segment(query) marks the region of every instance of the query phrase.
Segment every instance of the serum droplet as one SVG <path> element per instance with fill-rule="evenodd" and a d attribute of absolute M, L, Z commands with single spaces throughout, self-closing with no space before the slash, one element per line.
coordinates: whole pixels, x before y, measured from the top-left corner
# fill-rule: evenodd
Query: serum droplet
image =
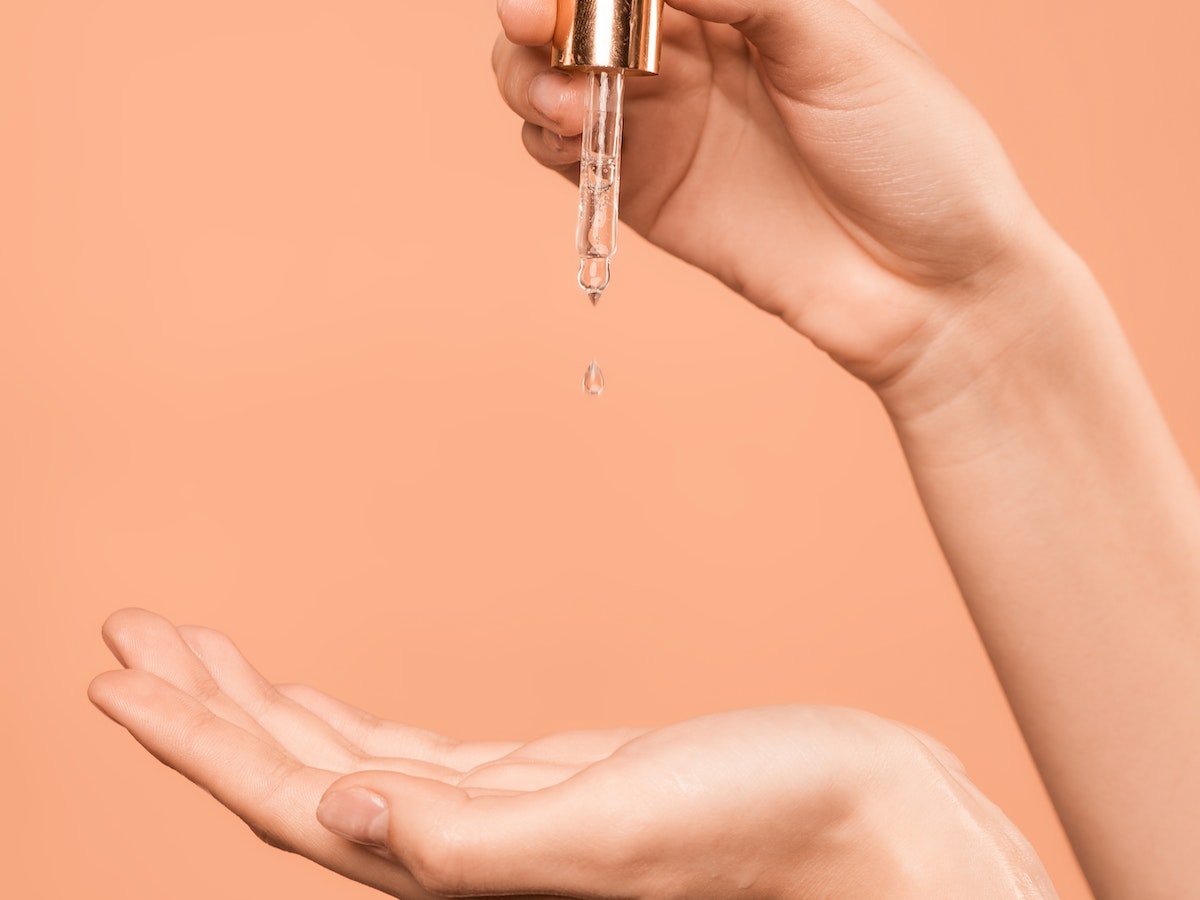
<path fill-rule="evenodd" d="M 583 391 L 587 394 L 593 396 L 600 396 L 603 392 L 605 384 L 603 374 L 594 359 L 588 367 L 584 374 L 582 382 Z"/>

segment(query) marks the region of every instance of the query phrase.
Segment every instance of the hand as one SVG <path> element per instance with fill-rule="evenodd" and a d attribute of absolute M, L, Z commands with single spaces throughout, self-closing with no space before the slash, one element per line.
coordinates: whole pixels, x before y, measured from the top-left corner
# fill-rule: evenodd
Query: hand
<path fill-rule="evenodd" d="M 126 610 L 109 617 L 103 636 L 126 669 L 99 675 L 89 689 L 93 702 L 132 733 L 152 754 L 213 794 L 264 840 L 397 897 L 517 895 L 592 897 L 725 897 L 742 890 L 755 897 L 1022 898 L 1055 896 L 1042 869 L 1025 840 L 968 780 L 952 754 L 926 736 L 861 712 L 814 707 L 767 708 L 709 716 L 662 729 L 619 729 L 561 734 L 528 743 L 465 743 L 372 717 L 308 687 L 270 685 L 218 631 L 173 625 L 148 611 Z"/>
<path fill-rule="evenodd" d="M 1098 283 L 1032 207 L 986 125 L 873 0 L 669 0 L 661 76 L 628 84 L 622 208 L 629 224 L 672 253 L 713 273 L 799 330 L 875 389 L 894 424 L 929 518 L 1084 870 L 1097 897 L 1178 898 L 1200 886 L 1200 776 L 1196 709 L 1200 682 L 1200 495 Z M 556 137 L 580 131 L 583 100 L 577 81 L 547 72 L 554 0 L 504 0 L 494 59 L 502 94 L 526 121 L 525 144 L 536 160 L 572 176 L 577 143 Z"/>
<path fill-rule="evenodd" d="M 874 0 L 673 0 L 665 13 L 661 76 L 627 79 L 621 218 L 655 244 L 713 274 L 763 308 L 781 317 L 873 387 L 899 379 L 983 295 L 1022 268 L 1035 245 L 1041 254 L 1057 242 L 1042 222 L 985 122 Z M 509 105 L 525 120 L 524 145 L 540 163 L 576 179 L 579 141 L 584 111 L 583 79 L 550 69 L 548 45 L 557 13 L 555 0 L 508 0 L 500 5 L 503 29 L 493 59 L 500 88 Z M 953 377 L 960 367 L 948 364 L 938 377 Z"/>

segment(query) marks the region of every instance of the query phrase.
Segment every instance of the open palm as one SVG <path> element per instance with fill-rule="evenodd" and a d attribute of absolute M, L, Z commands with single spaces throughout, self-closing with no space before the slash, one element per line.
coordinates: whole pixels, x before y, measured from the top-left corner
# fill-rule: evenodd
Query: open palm
<path fill-rule="evenodd" d="M 909 823 L 928 813 L 929 852 L 941 871 L 954 857 L 954 846 L 935 836 L 961 832 L 962 817 L 1008 835 L 1012 826 L 967 782 L 957 761 L 933 741 L 866 713 L 819 707 L 779 707 L 712 715 L 660 729 L 614 729 L 565 733 L 530 742 L 459 742 L 430 732 L 375 718 L 309 687 L 272 685 L 249 664 L 226 636 L 207 628 L 178 627 L 145 610 L 126 610 L 109 617 L 103 635 L 125 669 L 98 675 L 90 689 L 92 700 L 162 761 L 205 788 L 270 844 L 305 856 L 337 872 L 401 898 L 444 896 L 727 896 L 740 886 L 756 885 L 756 896 L 857 896 L 896 887 L 893 812 Z M 393 810 L 381 832 L 373 835 L 346 810 L 372 797 Z M 988 871 L 987 855 L 967 842 L 969 877 Z M 957 798 L 950 807 L 928 785 L 942 780 Z M 1039 866 L 1018 834 L 1014 846 L 1026 848 L 1017 870 Z M 821 885 L 841 877 L 846 889 L 829 895 Z M 979 893 L 973 888 L 964 895 L 1008 897 L 1008 892 Z"/>

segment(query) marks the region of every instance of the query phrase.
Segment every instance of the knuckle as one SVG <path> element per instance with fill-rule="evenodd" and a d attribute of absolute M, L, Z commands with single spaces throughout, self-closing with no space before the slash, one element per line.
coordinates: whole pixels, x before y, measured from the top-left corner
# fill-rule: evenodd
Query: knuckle
<path fill-rule="evenodd" d="M 246 824 L 255 836 L 264 843 L 275 849 L 291 853 L 296 852 L 290 842 L 271 824 L 256 822 L 247 820 Z"/>
<path fill-rule="evenodd" d="M 297 769 L 297 764 L 291 759 L 281 756 L 263 772 L 259 780 L 256 802 L 257 808 L 268 810 L 286 806 L 286 795 Z"/>
<path fill-rule="evenodd" d="M 193 696 L 203 704 L 208 705 L 216 702 L 223 693 L 218 683 L 210 677 L 204 676 L 197 676 L 192 683 L 192 690 Z"/>
<path fill-rule="evenodd" d="M 355 710 L 351 715 L 345 726 L 349 746 L 365 760 L 369 760 L 373 758 L 370 748 L 377 743 L 385 731 L 386 722 L 369 713 Z"/>
<path fill-rule="evenodd" d="M 289 852 L 296 852 L 294 843 L 289 837 L 289 818 L 282 812 L 292 805 L 287 795 L 295 772 L 295 765 L 290 760 L 280 759 L 275 766 L 264 773 L 251 801 L 240 808 L 239 813 L 245 823 L 258 838 L 271 847 Z"/>
<path fill-rule="evenodd" d="M 339 771 L 350 772 L 366 771 L 378 766 L 377 760 L 369 755 L 357 745 L 347 740 L 338 742 L 335 749 L 339 762 Z"/>
<path fill-rule="evenodd" d="M 438 765 L 444 767 L 449 767 L 456 753 L 461 746 L 462 742 L 450 737 L 442 735 L 430 735 L 429 740 L 429 746 L 433 761 Z"/>
<path fill-rule="evenodd" d="M 179 739 L 184 746 L 193 747 L 205 747 L 208 743 L 212 733 L 214 717 L 210 710 L 205 705 L 193 710 L 182 721 L 179 727 Z"/>

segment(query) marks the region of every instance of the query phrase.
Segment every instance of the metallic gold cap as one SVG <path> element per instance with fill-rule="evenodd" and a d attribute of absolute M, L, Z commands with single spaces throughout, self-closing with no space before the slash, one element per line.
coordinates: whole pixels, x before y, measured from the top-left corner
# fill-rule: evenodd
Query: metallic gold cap
<path fill-rule="evenodd" d="M 556 29 L 553 41 L 553 65 L 566 69 L 620 69 L 632 74 L 657 74 L 661 47 L 661 23 L 663 0 L 558 0 Z"/>

